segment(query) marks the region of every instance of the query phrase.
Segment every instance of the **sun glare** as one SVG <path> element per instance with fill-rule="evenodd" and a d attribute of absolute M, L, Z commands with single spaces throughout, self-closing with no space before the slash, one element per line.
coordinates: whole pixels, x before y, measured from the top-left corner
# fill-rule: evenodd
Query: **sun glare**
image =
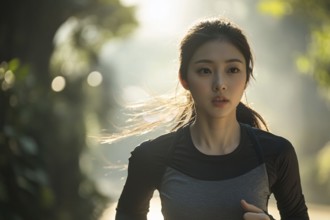
<path fill-rule="evenodd" d="M 137 18 L 139 22 L 140 26 L 138 33 L 142 34 L 146 34 L 149 36 L 164 34 L 169 34 L 178 32 L 180 30 L 183 19 L 184 12 L 186 11 L 183 7 L 186 1 L 184 0 L 176 1 L 178 0 L 170 0 L 166 1 L 160 0 L 152 0 L 154 1 L 146 0 L 122 0 L 123 4 L 128 5 L 137 5 Z"/>

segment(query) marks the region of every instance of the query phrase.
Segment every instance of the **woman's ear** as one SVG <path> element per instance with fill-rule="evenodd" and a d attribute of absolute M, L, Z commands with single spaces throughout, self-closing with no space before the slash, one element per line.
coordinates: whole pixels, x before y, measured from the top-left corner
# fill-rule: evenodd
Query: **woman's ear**
<path fill-rule="evenodd" d="M 180 82 L 184 89 L 189 90 L 189 86 L 187 80 L 183 79 L 180 73 L 179 74 L 179 78 Z"/>

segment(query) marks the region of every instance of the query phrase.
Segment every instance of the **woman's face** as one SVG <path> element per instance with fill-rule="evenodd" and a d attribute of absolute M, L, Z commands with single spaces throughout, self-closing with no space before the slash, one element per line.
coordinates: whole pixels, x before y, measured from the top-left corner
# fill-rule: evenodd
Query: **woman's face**
<path fill-rule="evenodd" d="M 204 44 L 196 50 L 189 63 L 186 80 L 181 80 L 183 86 L 190 91 L 195 103 L 197 117 L 217 118 L 230 117 L 236 117 L 236 108 L 242 97 L 246 84 L 246 79 L 247 75 L 246 70 L 246 61 L 242 53 L 234 46 L 226 40 L 214 40 Z"/>

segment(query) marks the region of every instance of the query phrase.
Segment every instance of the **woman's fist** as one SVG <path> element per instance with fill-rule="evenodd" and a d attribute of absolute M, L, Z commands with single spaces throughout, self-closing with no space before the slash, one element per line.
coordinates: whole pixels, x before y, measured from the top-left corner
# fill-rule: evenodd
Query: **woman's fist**
<path fill-rule="evenodd" d="M 253 205 L 248 203 L 244 200 L 241 200 L 241 205 L 242 207 L 245 212 L 244 216 L 243 214 L 243 219 L 246 220 L 270 220 L 270 217 L 261 209 Z"/>

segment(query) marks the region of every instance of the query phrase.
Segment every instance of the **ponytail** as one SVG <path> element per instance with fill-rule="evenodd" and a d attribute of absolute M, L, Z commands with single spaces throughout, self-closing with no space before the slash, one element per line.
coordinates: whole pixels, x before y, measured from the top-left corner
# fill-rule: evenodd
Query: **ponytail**
<path fill-rule="evenodd" d="M 261 129 L 269 130 L 267 125 L 265 121 L 260 114 L 255 111 L 246 105 L 241 102 L 240 102 L 238 106 L 237 105 L 236 114 L 237 120 L 241 123 L 247 124 L 253 127 Z"/>

